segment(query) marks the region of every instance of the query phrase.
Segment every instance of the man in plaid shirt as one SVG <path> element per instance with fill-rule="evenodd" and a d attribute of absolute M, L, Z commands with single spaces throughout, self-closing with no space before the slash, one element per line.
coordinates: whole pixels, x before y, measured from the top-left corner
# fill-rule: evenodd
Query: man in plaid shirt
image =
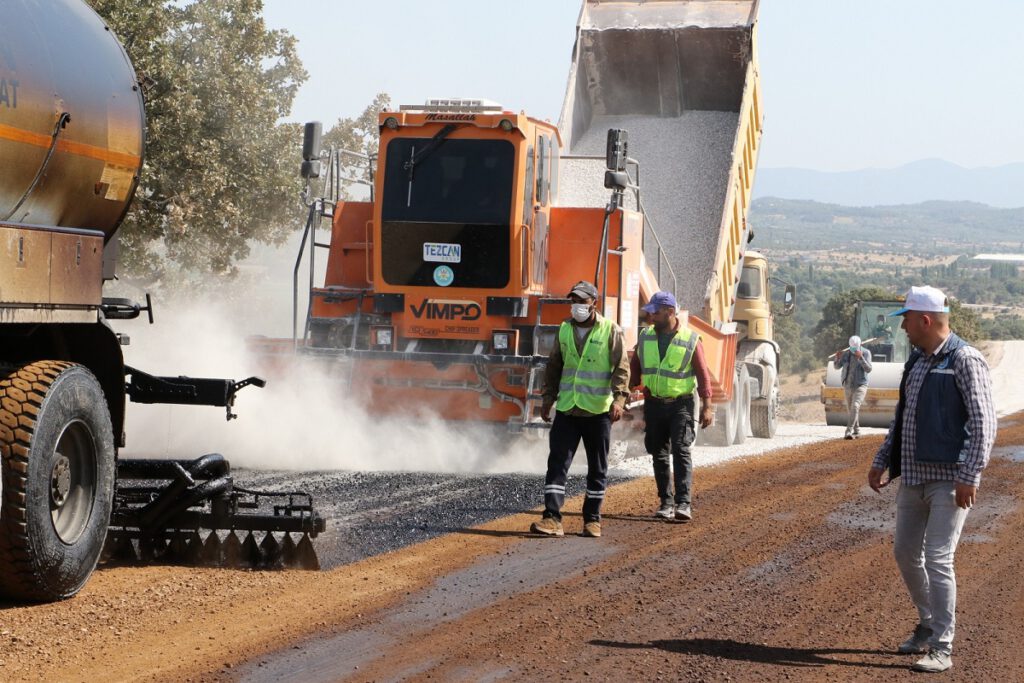
<path fill-rule="evenodd" d="M 955 620 L 956 587 L 953 556 L 969 509 L 975 501 L 982 470 L 987 465 L 997 429 L 989 369 L 982 355 L 949 329 L 948 301 L 941 291 L 932 287 L 911 287 L 904 308 L 890 315 L 903 315 L 902 327 L 916 349 L 905 365 L 896 416 L 868 474 L 868 484 L 877 492 L 898 476 L 903 476 L 898 490 L 894 556 L 920 617 L 913 634 L 897 648 L 900 653 L 927 653 L 910 667 L 917 671 L 938 672 L 950 669 Z M 882 481 L 887 468 L 890 475 Z"/>

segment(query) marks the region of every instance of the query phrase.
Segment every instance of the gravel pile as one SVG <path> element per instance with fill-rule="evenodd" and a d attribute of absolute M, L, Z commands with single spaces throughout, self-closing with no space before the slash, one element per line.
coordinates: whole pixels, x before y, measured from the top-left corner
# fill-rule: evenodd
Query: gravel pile
<path fill-rule="evenodd" d="M 327 531 L 313 540 L 322 569 L 328 569 L 387 552 L 445 534 L 454 533 L 501 517 L 531 510 L 543 504 L 543 475 L 508 474 L 498 475 L 457 475 L 426 473 L 309 472 L 274 472 L 236 469 L 232 472 L 240 485 L 257 489 L 302 490 L 312 495 L 315 509 L 327 519 Z M 585 475 L 571 475 L 566 487 L 569 496 L 578 495 L 586 489 Z M 610 475 L 609 485 L 633 477 Z M 576 458 L 586 464 L 582 453 Z"/>
<path fill-rule="evenodd" d="M 737 112 L 690 111 L 677 118 L 659 118 L 644 116 L 597 116 L 572 147 L 570 154 L 604 155 L 608 128 L 621 128 L 629 132 L 629 155 L 640 162 L 641 199 L 677 277 L 680 307 L 694 311 L 701 310 L 709 277 L 713 268 L 738 122 Z M 559 205 L 605 207 L 610 193 L 603 187 L 604 161 L 564 160 L 560 164 Z M 657 253 L 653 239 L 648 239 L 645 251 L 649 265 L 656 273 Z M 634 200 L 629 196 L 626 206 L 634 208 Z"/>

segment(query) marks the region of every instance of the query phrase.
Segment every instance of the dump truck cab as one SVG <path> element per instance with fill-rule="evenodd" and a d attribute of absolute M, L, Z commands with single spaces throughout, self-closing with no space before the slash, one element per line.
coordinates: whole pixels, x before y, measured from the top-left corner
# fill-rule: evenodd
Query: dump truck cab
<path fill-rule="evenodd" d="M 743 265 L 736 291 L 736 299 L 733 319 L 739 324 L 739 336 L 741 340 L 764 341 L 774 341 L 774 329 L 771 308 L 771 287 L 772 281 L 766 257 L 761 253 L 749 250 L 745 253 Z M 795 289 L 794 285 L 779 281 L 785 288 L 781 313 L 788 316 L 795 307 Z"/>

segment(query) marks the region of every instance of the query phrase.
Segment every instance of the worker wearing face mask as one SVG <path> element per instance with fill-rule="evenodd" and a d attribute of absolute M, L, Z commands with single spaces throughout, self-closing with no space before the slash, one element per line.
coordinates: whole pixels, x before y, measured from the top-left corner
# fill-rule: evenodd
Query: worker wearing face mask
<path fill-rule="evenodd" d="M 550 446 L 544 492 L 545 509 L 541 520 L 532 524 L 530 532 L 550 536 L 564 536 L 560 510 L 564 502 L 568 470 L 581 440 L 587 454 L 588 470 L 583 510 L 583 536 L 601 537 L 601 510 L 606 484 L 611 424 L 621 418 L 628 395 L 627 388 L 629 364 L 621 328 L 596 312 L 595 306 L 599 293 L 593 284 L 581 280 L 570 290 L 571 317 L 561 323 L 557 340 L 546 363 L 541 414 L 545 422 L 550 422 L 552 407 L 556 410 L 549 437 Z"/>
<path fill-rule="evenodd" d="M 855 335 L 849 338 L 847 349 L 836 353 L 834 362 L 835 368 L 841 370 L 841 378 L 848 410 L 848 422 L 845 434 L 845 439 L 856 439 L 860 436 L 859 411 L 867 394 L 868 379 L 867 375 L 872 371 L 871 352 L 862 346 L 860 337 Z"/>

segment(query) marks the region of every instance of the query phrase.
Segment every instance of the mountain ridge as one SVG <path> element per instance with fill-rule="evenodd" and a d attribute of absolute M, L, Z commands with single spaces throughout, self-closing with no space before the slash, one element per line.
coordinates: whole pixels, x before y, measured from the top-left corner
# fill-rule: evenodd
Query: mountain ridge
<path fill-rule="evenodd" d="M 975 202 L 998 208 L 1024 208 L 1024 161 L 989 167 L 968 168 L 940 159 L 923 159 L 892 168 L 871 168 L 848 171 L 822 171 L 793 167 L 759 168 L 754 187 L 754 199 L 774 197 L 785 199 L 805 200 L 859 207 L 917 204 L 931 200 Z"/>

